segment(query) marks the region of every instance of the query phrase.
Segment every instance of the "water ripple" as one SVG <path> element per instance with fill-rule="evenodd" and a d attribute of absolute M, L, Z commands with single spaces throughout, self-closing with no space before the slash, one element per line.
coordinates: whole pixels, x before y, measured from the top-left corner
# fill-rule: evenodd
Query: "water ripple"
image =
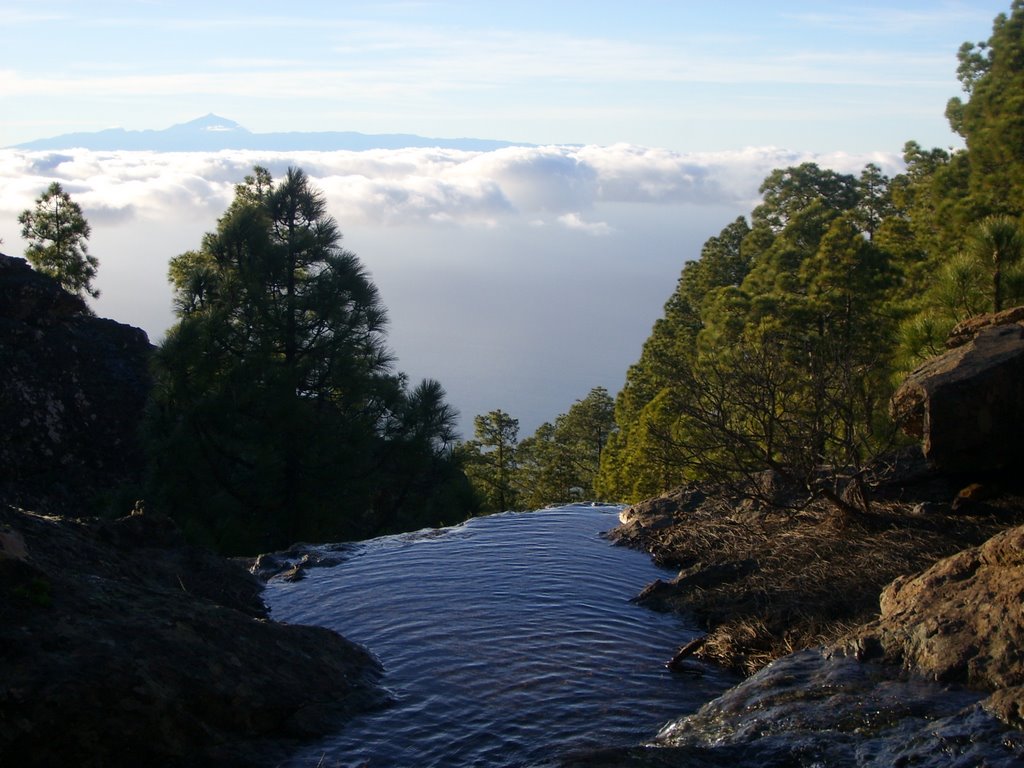
<path fill-rule="evenodd" d="M 474 519 L 459 527 L 382 538 L 354 545 L 340 565 L 309 570 L 307 578 L 295 583 L 272 581 L 265 596 L 276 620 L 327 626 L 370 648 L 386 666 L 385 685 L 396 694 L 396 703 L 387 710 L 357 718 L 342 731 L 295 754 L 286 766 L 450 767 L 531 765 L 569 748 L 631 744 L 651 737 L 665 721 L 691 712 L 733 681 L 712 668 L 701 678 L 672 676 L 663 666 L 674 650 L 695 634 L 676 617 L 647 611 L 628 602 L 647 582 L 665 574 L 640 553 L 608 545 L 598 534 L 616 524 L 617 508 L 572 506 L 524 514 L 506 514 Z"/>

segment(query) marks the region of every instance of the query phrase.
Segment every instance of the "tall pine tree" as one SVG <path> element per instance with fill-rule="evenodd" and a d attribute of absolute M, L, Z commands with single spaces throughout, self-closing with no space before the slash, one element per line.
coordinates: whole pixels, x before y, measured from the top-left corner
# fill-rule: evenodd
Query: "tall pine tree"
<path fill-rule="evenodd" d="M 393 528 L 401 518 L 399 505 L 424 505 L 432 490 L 460 480 L 450 463 L 454 416 L 438 384 L 428 381 L 409 394 L 404 377 L 394 371 L 385 340 L 386 313 L 377 291 L 356 256 L 340 247 L 338 224 L 327 214 L 325 201 L 301 170 L 291 169 L 278 184 L 260 167 L 237 188 L 235 200 L 199 249 L 172 259 L 170 273 L 179 320 L 156 353 L 156 386 L 149 423 L 152 451 L 151 494 L 198 536 L 227 551 L 250 553 L 285 546 L 295 541 L 351 538 Z M 447 514 L 463 517 L 457 506 Z"/>

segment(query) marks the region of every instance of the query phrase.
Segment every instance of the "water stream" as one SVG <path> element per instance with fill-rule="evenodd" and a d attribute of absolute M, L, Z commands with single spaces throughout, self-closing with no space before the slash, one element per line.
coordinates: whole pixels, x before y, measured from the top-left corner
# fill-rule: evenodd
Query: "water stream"
<path fill-rule="evenodd" d="M 672 675 L 663 665 L 676 649 L 695 635 L 677 616 L 652 612 L 628 602 L 648 581 L 667 575 L 644 554 L 608 544 L 599 534 L 617 524 L 617 507 L 568 506 L 537 512 L 479 517 L 457 527 L 388 537 L 328 549 L 339 564 L 310 570 L 301 582 L 270 581 L 265 597 L 275 620 L 328 626 L 370 649 L 386 667 L 384 683 L 396 699 L 392 707 L 354 719 L 341 732 L 307 746 L 284 764 L 290 766 L 442 767 L 535 765 L 570 750 L 632 744 L 651 738 L 665 722 L 691 712 L 736 681 L 711 667 L 702 675 Z"/>

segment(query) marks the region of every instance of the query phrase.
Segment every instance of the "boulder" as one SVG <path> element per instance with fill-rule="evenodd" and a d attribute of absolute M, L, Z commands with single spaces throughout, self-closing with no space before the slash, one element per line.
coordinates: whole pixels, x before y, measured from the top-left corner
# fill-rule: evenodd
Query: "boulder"
<path fill-rule="evenodd" d="M 0 368 L 3 372 L 0 401 L 0 501 L 48 513 L 80 514 L 91 510 L 99 496 L 138 483 L 144 462 L 137 432 L 150 387 L 148 367 L 152 346 L 143 330 L 94 316 L 80 298 L 65 292 L 56 281 L 31 269 L 26 260 L 0 255 Z"/>
<path fill-rule="evenodd" d="M 984 543 L 941 560 L 918 576 L 897 578 L 880 595 L 880 618 L 857 631 L 837 646 L 864 659 L 881 659 L 938 682 L 963 684 L 979 690 L 1000 693 L 995 699 L 999 715 L 1018 728 L 1024 726 L 1024 654 L 1024 613 L 1021 609 L 1021 597 L 1024 593 L 1024 525 L 999 533 Z"/>
<path fill-rule="evenodd" d="M 706 497 L 700 488 L 687 486 L 677 488 L 660 496 L 652 498 L 626 508 L 619 513 L 619 521 L 622 526 L 630 526 L 641 529 L 659 528 L 675 523 L 677 515 L 693 510 L 703 502 Z"/>
<path fill-rule="evenodd" d="M 956 473 L 1000 470 L 1017 465 L 1024 456 L 1024 443 L 1020 439 L 1021 427 L 1024 423 L 1024 328 L 1019 307 L 999 314 L 980 317 L 956 328 L 952 337 L 959 345 L 923 364 L 910 374 L 894 395 L 891 404 L 892 416 L 908 434 L 921 439 L 925 456 L 934 467 Z"/>
<path fill-rule="evenodd" d="M 691 714 L 665 725 L 654 740 L 642 746 L 580 753 L 561 761 L 562 768 L 651 768 L 758 766 L 765 768 L 811 765 L 875 767 L 910 765 L 934 768 L 949 766 L 985 766 L 1007 768 L 1024 764 L 1024 612 L 1020 609 L 1024 587 L 1024 525 L 997 534 L 983 544 L 945 558 L 914 577 L 899 577 L 881 593 L 881 618 L 860 627 L 828 648 L 810 648 L 782 657 Z M 677 656 L 681 665 L 692 649 L 683 647 Z"/>

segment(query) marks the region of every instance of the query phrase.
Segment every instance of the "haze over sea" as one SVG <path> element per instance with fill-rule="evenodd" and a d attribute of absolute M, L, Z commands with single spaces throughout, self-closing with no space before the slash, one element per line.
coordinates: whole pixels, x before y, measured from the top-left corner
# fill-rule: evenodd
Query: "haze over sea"
<path fill-rule="evenodd" d="M 511 147 L 487 151 L 417 148 L 322 152 L 237 150 L 182 152 L 0 149 L 0 236 L 9 255 L 23 253 L 16 217 L 54 179 L 81 204 L 93 228 L 89 251 L 99 258 L 97 314 L 142 327 L 157 342 L 174 320 L 166 271 L 169 258 L 197 246 L 231 201 L 234 186 L 258 163 L 280 176 L 290 164 L 302 167 L 323 192 L 344 234 L 343 244 L 360 257 L 380 290 L 390 316 L 389 340 L 401 369 L 414 379 L 438 378 L 461 413 L 463 435 L 472 436 L 472 415 L 500 408 L 520 419 L 523 437 L 599 385 L 615 394 L 673 288 L 684 261 L 699 255 L 701 243 L 754 205 L 759 183 L 772 168 L 810 161 L 856 173 L 869 161 L 892 173 L 900 167 L 897 153 L 831 154 L 797 153 L 768 148 L 716 153 L 686 153 L 624 145 Z"/>

